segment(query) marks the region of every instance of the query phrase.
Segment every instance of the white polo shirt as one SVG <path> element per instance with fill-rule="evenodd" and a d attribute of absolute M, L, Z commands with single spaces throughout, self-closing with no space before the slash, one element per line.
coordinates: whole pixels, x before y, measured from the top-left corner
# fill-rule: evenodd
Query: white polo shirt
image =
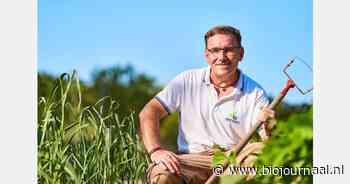
<path fill-rule="evenodd" d="M 163 106 L 170 113 L 178 111 L 180 115 L 179 122 L 179 129 L 177 141 L 179 151 L 193 153 L 204 151 L 217 144 L 224 148 L 228 149 L 239 142 L 250 130 L 255 122 L 261 107 L 268 105 L 268 99 L 262 87 L 256 82 L 244 74 L 240 71 L 239 78 L 232 93 L 219 99 L 218 95 L 214 87 L 210 82 L 210 67 L 205 68 L 189 70 L 182 73 L 177 76 L 159 93 L 155 97 Z"/>

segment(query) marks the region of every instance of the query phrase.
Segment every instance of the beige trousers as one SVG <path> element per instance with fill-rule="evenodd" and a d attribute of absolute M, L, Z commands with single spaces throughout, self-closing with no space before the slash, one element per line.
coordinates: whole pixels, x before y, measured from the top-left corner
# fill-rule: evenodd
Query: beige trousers
<path fill-rule="evenodd" d="M 170 172 L 159 165 L 152 163 L 149 167 L 147 171 L 147 177 L 148 183 L 153 184 L 179 184 L 183 183 L 190 184 L 203 184 L 212 174 L 212 162 L 213 156 L 212 152 L 201 152 L 203 153 L 187 154 L 178 154 L 177 157 L 180 163 L 180 167 L 181 175 L 179 176 Z M 260 153 L 263 147 L 263 143 L 256 143 L 248 144 L 241 152 L 236 158 L 236 164 L 243 166 L 253 166 L 254 161 L 257 159 L 257 156 L 252 154 L 252 153 L 256 154 Z"/>

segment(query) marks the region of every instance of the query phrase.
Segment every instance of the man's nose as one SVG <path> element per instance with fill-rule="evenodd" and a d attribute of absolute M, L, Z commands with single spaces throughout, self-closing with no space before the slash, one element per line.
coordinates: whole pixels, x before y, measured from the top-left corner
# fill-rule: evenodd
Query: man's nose
<path fill-rule="evenodd" d="M 226 56 L 224 51 L 222 49 L 218 54 L 218 56 L 217 54 L 218 59 L 224 59 Z"/>

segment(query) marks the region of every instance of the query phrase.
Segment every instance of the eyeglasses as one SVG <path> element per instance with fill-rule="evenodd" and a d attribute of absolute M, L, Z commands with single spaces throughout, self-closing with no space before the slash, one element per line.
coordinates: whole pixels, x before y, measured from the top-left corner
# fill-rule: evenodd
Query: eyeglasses
<path fill-rule="evenodd" d="M 207 49 L 211 54 L 215 56 L 219 56 L 222 50 L 223 52 L 223 54 L 227 56 L 232 56 L 236 54 L 237 54 L 241 47 L 239 46 L 235 46 L 237 47 L 231 47 L 219 48 L 215 47 L 210 49 Z"/>

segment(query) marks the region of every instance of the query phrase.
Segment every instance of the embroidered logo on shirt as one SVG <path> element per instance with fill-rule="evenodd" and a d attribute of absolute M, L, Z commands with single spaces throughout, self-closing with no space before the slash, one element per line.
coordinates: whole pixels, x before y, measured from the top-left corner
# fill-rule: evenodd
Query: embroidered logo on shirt
<path fill-rule="evenodd" d="M 235 112 L 230 112 L 226 118 L 230 120 L 237 120 L 237 117 Z"/>

